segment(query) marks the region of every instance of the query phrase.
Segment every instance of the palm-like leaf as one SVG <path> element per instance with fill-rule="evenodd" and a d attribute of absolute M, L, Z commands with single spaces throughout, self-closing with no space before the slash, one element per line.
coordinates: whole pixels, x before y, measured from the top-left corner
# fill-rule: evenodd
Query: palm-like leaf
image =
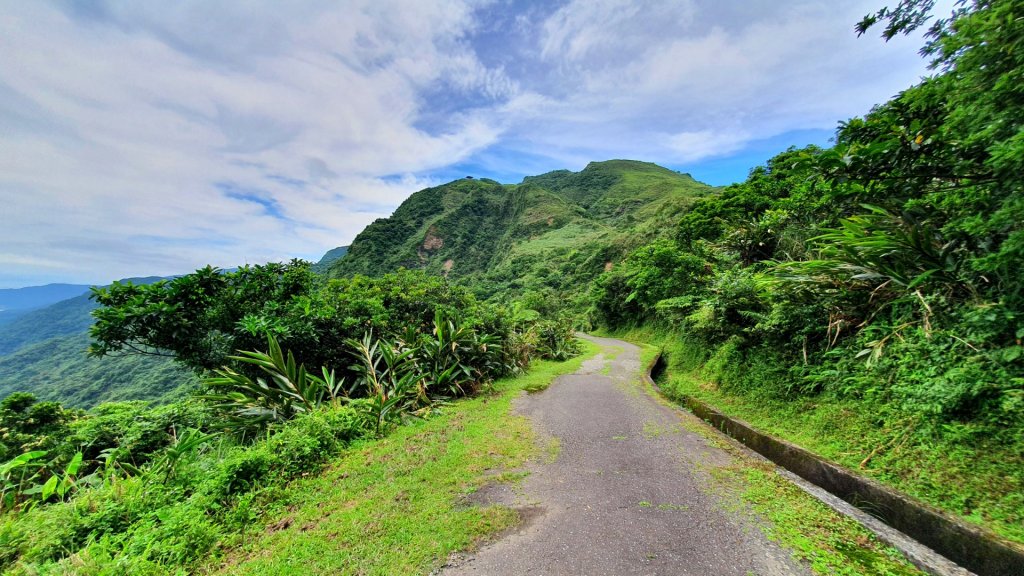
<path fill-rule="evenodd" d="M 268 352 L 244 351 L 230 358 L 239 362 L 257 366 L 266 376 L 251 378 L 228 367 L 215 370 L 215 376 L 205 379 L 210 392 L 204 396 L 218 408 L 231 414 L 230 426 L 238 428 L 250 428 L 291 419 L 297 415 L 311 411 L 321 404 L 338 400 L 344 393 L 344 382 L 337 379 L 334 372 L 323 367 L 323 378 L 308 373 L 303 365 L 298 363 L 291 351 L 284 353 L 276 339 L 271 334 L 268 338 Z"/>

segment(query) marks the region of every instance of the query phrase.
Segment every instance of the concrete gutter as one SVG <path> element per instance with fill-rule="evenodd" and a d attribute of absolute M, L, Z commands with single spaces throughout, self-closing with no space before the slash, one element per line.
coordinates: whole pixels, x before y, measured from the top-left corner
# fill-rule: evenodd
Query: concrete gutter
<path fill-rule="evenodd" d="M 744 421 L 725 415 L 699 400 L 686 396 L 684 403 L 694 414 L 791 473 L 799 486 L 838 511 L 858 520 L 887 543 L 903 551 L 910 561 L 923 570 L 939 576 L 974 574 L 981 576 L 1024 576 L 1024 548 L 979 527 L 969 525 L 909 496 L 864 477 L 793 444 L 758 431 Z M 647 376 L 652 380 L 665 371 L 665 361 L 659 356 L 648 368 Z"/>

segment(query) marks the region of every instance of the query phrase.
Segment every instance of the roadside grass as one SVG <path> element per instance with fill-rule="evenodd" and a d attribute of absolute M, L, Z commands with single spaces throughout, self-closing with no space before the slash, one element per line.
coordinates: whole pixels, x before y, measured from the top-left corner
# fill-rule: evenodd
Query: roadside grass
<path fill-rule="evenodd" d="M 807 563 L 816 574 L 833 576 L 907 576 L 924 574 L 906 560 L 899 551 L 882 542 L 859 523 L 834 511 L 776 473 L 770 464 L 744 459 L 741 464 L 714 470 L 713 475 L 719 483 L 719 489 L 734 490 L 739 496 L 740 500 L 768 521 L 761 528 L 767 537 L 793 552 L 794 557 Z"/>
<path fill-rule="evenodd" d="M 906 576 L 923 574 L 904 558 L 899 551 L 885 544 L 857 522 L 836 512 L 774 472 L 774 465 L 750 457 L 739 449 L 736 441 L 725 438 L 706 423 L 693 417 L 682 417 L 679 423 L 680 428 L 701 435 L 713 446 L 729 452 L 735 460 L 730 465 L 701 467 L 714 481 L 709 490 L 718 496 L 727 510 L 746 518 L 751 509 L 763 521 L 757 525 L 766 536 L 792 552 L 795 558 L 807 563 L 816 574 L 848 576 Z M 622 337 L 639 345 L 642 370 L 646 370 L 662 352 L 662 347 L 644 342 L 634 332 Z M 641 376 L 638 386 L 658 401 L 667 405 L 675 405 Z M 655 437 L 663 431 L 645 424 L 644 436 Z"/>
<path fill-rule="evenodd" d="M 382 440 L 357 442 L 322 474 L 295 482 L 280 494 L 281 512 L 245 535 L 239 545 L 203 568 L 199 573 L 274 575 L 297 574 L 340 574 L 383 575 L 423 574 L 442 565 L 453 552 L 475 548 L 492 536 L 515 525 L 520 519 L 515 511 L 503 506 L 473 506 L 466 503 L 466 497 L 489 482 L 516 481 L 523 475 L 513 471 L 531 458 L 545 457 L 526 418 L 511 414 L 512 400 L 523 390 L 544 388 L 559 375 L 573 372 L 599 348 L 583 341 L 584 354 L 565 362 L 536 362 L 527 374 L 498 381 L 491 391 L 476 398 L 453 403 L 436 416 L 402 426 Z M 547 457 L 558 447 L 547 447 Z"/>
<path fill-rule="evenodd" d="M 1024 543 L 1024 455 L 1008 446 L 963 443 L 944 437 L 914 437 L 910 423 L 879 425 L 879 406 L 824 394 L 795 400 L 775 398 L 753 392 L 723 391 L 700 374 L 699 370 L 687 370 L 677 365 L 675 359 L 690 354 L 665 333 L 647 328 L 618 334 L 620 338 L 665 349 L 668 355 L 669 375 L 658 385 L 665 396 L 674 401 L 691 396 L 706 402 L 726 414 L 746 421 L 760 430 L 799 445 L 861 474 L 879 481 L 969 522 L 980 525 L 1011 541 Z"/>

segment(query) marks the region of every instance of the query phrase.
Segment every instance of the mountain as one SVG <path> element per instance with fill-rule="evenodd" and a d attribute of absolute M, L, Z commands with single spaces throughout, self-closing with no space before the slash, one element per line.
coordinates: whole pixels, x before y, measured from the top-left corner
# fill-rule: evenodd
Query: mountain
<path fill-rule="evenodd" d="M 98 305 L 89 298 L 90 292 L 80 293 L 78 296 L 60 301 L 45 307 L 25 312 L 9 322 L 0 325 L 0 356 L 9 354 L 25 346 L 50 339 L 54 337 L 86 332 L 92 323 L 91 311 Z M 159 277 L 143 277 L 123 280 L 137 284 L 149 284 L 163 279 Z"/>
<path fill-rule="evenodd" d="M 426 269 L 471 286 L 483 297 L 498 297 L 536 291 L 568 294 L 620 260 L 628 251 L 660 235 L 672 232 L 680 214 L 695 200 L 717 190 L 683 174 L 649 163 L 626 160 L 593 162 L 580 172 L 561 170 L 525 179 L 518 185 L 504 185 L 489 179 L 464 179 L 414 193 L 389 218 L 376 220 L 355 238 L 345 257 L 331 264 L 328 274 L 337 278 L 356 274 L 379 275 L 401 267 Z"/>
<path fill-rule="evenodd" d="M 13 320 L 0 326 L 0 356 L 9 354 L 29 345 L 50 339 L 57 336 L 86 332 L 92 323 L 90 313 L 97 305 L 89 299 L 88 294 L 83 294 L 45 307 L 24 313 Z"/>
<path fill-rule="evenodd" d="M 321 274 L 326 273 L 334 262 L 345 256 L 350 246 L 341 246 L 330 250 L 316 263 L 311 268 L 313 271 Z"/>
<path fill-rule="evenodd" d="M 30 344 L 9 355 L 0 356 L 0 399 L 14 392 L 31 392 L 42 400 L 56 400 L 66 405 L 87 408 L 103 402 L 129 400 L 168 401 L 180 396 L 196 385 L 197 377 L 168 358 L 129 355 L 99 358 L 89 357 L 86 353 L 89 343 L 88 333 L 85 330 Z"/>
<path fill-rule="evenodd" d="M 29 309 L 41 307 L 85 293 L 89 291 L 90 286 L 81 284 L 48 284 L 48 285 L 9 289 L 0 289 L 0 308 L 7 310 Z"/>
<path fill-rule="evenodd" d="M 89 298 L 90 292 L 80 294 L 40 308 L 21 312 L 16 318 L 0 325 L 0 399 L 15 391 L 31 392 L 42 399 L 59 400 L 72 406 L 87 407 L 109 400 L 148 400 L 165 399 L 195 384 L 195 375 L 179 367 L 168 358 L 131 356 L 99 359 L 87 357 L 88 330 L 92 323 L 91 313 L 98 305 Z M 139 284 L 150 284 L 165 278 L 143 277 L 123 280 Z"/>
<path fill-rule="evenodd" d="M 10 289 L 0 289 L 0 324 L 4 324 L 31 310 L 43 307 L 88 292 L 90 286 L 78 284 L 47 284 L 49 285 Z"/>

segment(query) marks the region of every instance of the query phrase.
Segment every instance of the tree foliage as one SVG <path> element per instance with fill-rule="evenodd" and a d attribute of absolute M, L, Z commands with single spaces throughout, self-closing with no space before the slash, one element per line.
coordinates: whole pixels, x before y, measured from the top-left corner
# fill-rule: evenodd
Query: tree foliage
<path fill-rule="evenodd" d="M 931 0 L 906 0 L 867 17 L 858 27 L 859 33 L 883 24 L 886 39 L 927 25 L 925 48 L 936 73 L 861 117 L 841 123 L 832 149 L 788 150 L 751 172 L 747 181 L 698 202 L 681 218 L 674 247 L 661 241 L 638 250 L 599 280 L 594 306 L 598 319 L 613 326 L 651 319 L 666 321 L 703 341 L 708 351 L 724 345 L 742 358 L 776 357 L 778 366 L 797 364 L 792 370 L 777 369 L 772 384 L 739 378 L 738 387 L 762 386 L 784 395 L 829 391 L 852 395 L 866 394 L 933 424 L 932 431 L 951 421 L 971 423 L 976 432 L 1014 438 L 1024 434 L 1019 424 L 1024 413 L 1024 296 L 1019 274 L 1024 265 L 1024 4 L 1018 0 L 961 1 L 949 18 L 935 18 Z"/>

